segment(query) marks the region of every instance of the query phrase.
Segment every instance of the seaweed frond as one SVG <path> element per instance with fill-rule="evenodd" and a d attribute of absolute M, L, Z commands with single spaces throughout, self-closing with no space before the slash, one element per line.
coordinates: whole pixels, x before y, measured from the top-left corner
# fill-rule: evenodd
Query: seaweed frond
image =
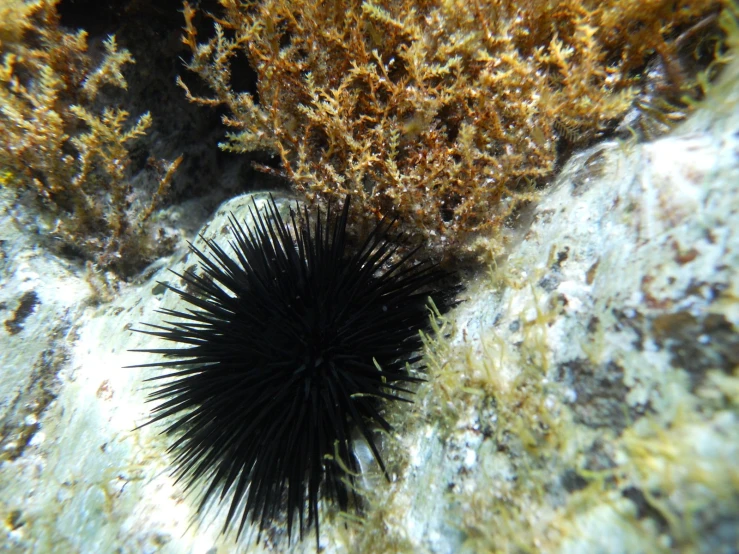
<path fill-rule="evenodd" d="M 100 105 L 100 92 L 107 87 L 127 89 L 124 67 L 135 62 L 129 51 L 118 47 L 114 35 L 102 42 L 104 52 L 96 66 L 88 52 L 86 31 L 69 32 L 61 27 L 56 0 L 18 1 L 5 2 L 0 9 L 0 49 L 3 53 L 0 62 L 0 142 L 6 147 L 0 150 L 0 168 L 3 173 L 2 185 L 22 192 L 31 191 L 40 202 L 41 213 L 51 214 L 54 235 L 64 247 L 92 261 L 99 267 L 125 274 L 148 262 L 167 248 L 167 241 L 158 240 L 147 221 L 155 205 L 165 193 L 173 176 L 166 170 L 158 188 L 148 199 L 139 200 L 130 183 L 129 169 L 132 148 L 153 123 L 148 112 L 132 120 L 129 113 L 119 107 Z M 170 167 L 176 169 L 177 159 Z"/>
<path fill-rule="evenodd" d="M 355 194 L 366 212 L 400 215 L 408 230 L 437 246 L 465 246 L 478 234 L 499 230 L 514 211 L 533 197 L 532 188 L 545 184 L 562 162 L 562 154 L 613 131 L 651 86 L 645 74 L 651 63 L 658 65 L 662 88 L 648 97 L 664 96 L 677 109 L 666 117 L 689 109 L 678 101 L 694 81 L 682 62 L 685 51 L 678 38 L 705 18 L 714 18 L 724 6 L 720 0 L 607 0 L 603 1 L 423 0 L 354 0 L 338 4 L 316 0 L 264 0 L 248 2 L 221 1 L 221 12 L 213 16 L 215 35 L 201 43 L 194 21 L 196 10 L 186 2 L 184 43 L 193 53 L 187 68 L 201 76 L 211 93 L 196 96 L 180 82 L 191 102 L 226 108 L 225 125 L 230 129 L 221 148 L 239 153 L 265 149 L 280 156 L 284 175 L 311 200 Z M 257 95 L 234 90 L 231 80 L 232 62 L 238 54 L 246 57 L 259 78 Z M 715 45 L 722 31 L 715 25 L 705 25 L 706 40 Z"/>

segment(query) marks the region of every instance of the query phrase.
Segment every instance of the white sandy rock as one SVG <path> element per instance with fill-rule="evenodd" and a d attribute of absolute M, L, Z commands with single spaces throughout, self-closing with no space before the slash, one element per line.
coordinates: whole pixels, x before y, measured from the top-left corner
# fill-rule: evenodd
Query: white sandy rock
<path fill-rule="evenodd" d="M 392 484 L 369 476 L 364 525 L 322 525 L 324 552 L 451 552 L 515 551 L 632 553 L 688 548 L 711 553 L 736 551 L 739 505 L 738 341 L 739 193 L 739 117 L 736 78 L 728 78 L 711 104 L 668 137 L 646 144 L 608 142 L 573 157 L 518 230 L 519 236 L 495 270 L 471 277 L 463 302 L 448 318 L 445 337 L 430 340 L 429 382 L 420 388 L 415 409 L 395 418 L 402 422 L 384 446 L 394 477 Z M 0 465 L 1 552 L 247 552 L 247 543 L 219 536 L 223 510 L 199 526 L 189 526 L 195 503 L 169 475 L 168 439 L 157 434 L 163 426 L 147 426 L 146 379 L 155 371 L 125 367 L 154 359 L 128 350 L 155 346 L 157 339 L 130 332 L 142 322 L 161 322 L 158 308 L 179 306 L 177 297 L 156 281 L 182 285 L 166 267 L 179 272 L 196 266 L 194 255 L 182 252 L 164 261 L 110 303 L 97 307 L 84 273 L 50 257 L 3 220 L 0 303 L 3 318 L 0 389 L 4 457 Z M 223 245 L 228 238 L 227 213 L 244 220 L 251 197 L 239 197 L 223 205 L 201 232 Z M 284 549 L 284 532 L 277 531 L 252 551 Z M 313 552 L 315 543 L 309 538 L 294 550 Z M 373 469 L 365 451 L 362 465 Z"/>

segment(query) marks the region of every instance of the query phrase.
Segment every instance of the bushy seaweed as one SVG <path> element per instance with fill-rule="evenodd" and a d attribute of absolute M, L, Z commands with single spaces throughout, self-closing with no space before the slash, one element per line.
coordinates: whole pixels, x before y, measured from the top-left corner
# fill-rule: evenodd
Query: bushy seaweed
<path fill-rule="evenodd" d="M 164 164 L 156 190 L 150 195 L 134 194 L 127 171 L 132 148 L 153 122 L 148 112 L 131 122 L 129 112 L 99 99 L 105 87 L 128 88 L 122 69 L 135 61 L 129 51 L 118 47 L 114 35 L 102 42 L 100 61 L 96 65 L 88 49 L 87 33 L 83 30 L 72 32 L 61 27 L 57 5 L 60 0 L 5 1 L 0 9 L 0 142 L 0 185 L 33 192 L 43 213 L 51 214 L 50 225 L 53 236 L 66 248 L 103 268 L 125 273 L 162 253 L 168 243 L 156 234 L 148 220 L 155 206 L 165 192 L 181 159 Z"/>
<path fill-rule="evenodd" d="M 188 68 L 203 77 L 212 95 L 195 94 L 181 81 L 192 102 L 228 108 L 223 121 L 231 130 L 221 148 L 235 152 L 270 151 L 280 156 L 284 175 L 311 199 L 353 194 L 366 211 L 398 214 L 412 233 L 421 234 L 434 246 L 464 246 L 477 232 L 495 230 L 554 173 L 566 152 L 613 130 L 640 98 L 645 108 L 669 121 L 672 113 L 683 116 L 682 96 L 699 94 L 683 60 L 698 49 L 712 57 L 720 51 L 716 18 L 723 4 L 718 0 L 604 0 L 476 0 L 426 0 L 326 2 L 315 0 L 220 1 L 221 12 L 212 14 L 216 33 L 209 41 L 199 43 L 196 9 L 185 3 L 185 43 L 193 53 Z M 258 75 L 257 95 L 239 90 L 232 84 L 233 61 L 245 56 Z"/>

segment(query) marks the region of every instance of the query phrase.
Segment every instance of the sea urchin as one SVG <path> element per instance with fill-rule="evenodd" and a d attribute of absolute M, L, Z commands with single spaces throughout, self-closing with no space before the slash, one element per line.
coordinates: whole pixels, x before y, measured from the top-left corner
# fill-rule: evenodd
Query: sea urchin
<path fill-rule="evenodd" d="M 347 228 L 350 200 L 348 196 L 339 215 L 311 215 L 306 209 L 283 220 L 272 198 L 264 215 L 253 204 L 250 208 L 253 227 L 243 226 L 231 216 L 233 255 L 211 240 L 206 240 L 208 254 L 190 245 L 200 264 L 200 274 L 188 272 L 178 276 L 187 284 L 184 290 L 162 283 L 188 304 L 186 309 L 160 311 L 176 320 L 141 331 L 181 345 L 175 348 L 140 350 L 166 356 L 164 361 L 140 365 L 164 368 L 166 372 L 151 379 L 159 384 L 149 398 L 160 403 L 153 409 L 151 422 L 173 417 L 165 432 L 179 435 L 169 448 L 174 454 L 175 475 L 190 488 L 198 482 L 204 486 L 199 511 L 211 500 L 222 502 L 232 493 L 224 531 L 238 521 L 238 537 L 248 521 L 258 523 L 259 535 L 276 515 L 286 514 L 288 541 L 295 523 L 301 536 L 314 525 L 319 536 L 318 497 L 332 499 L 342 511 L 349 507 L 351 486 L 358 465 L 353 453 L 352 432 L 357 429 L 367 442 L 384 473 L 385 467 L 372 434 L 373 428 L 391 429 L 382 412 L 381 400 L 409 401 L 407 384 L 422 380 L 409 374 L 407 364 L 419 361 L 420 331 L 429 325 L 428 296 L 440 307 L 448 306 L 455 288 L 441 284 L 448 276 L 432 262 L 413 263 L 415 251 L 401 255 L 389 234 L 394 222 L 380 221 L 358 247 L 351 248 Z"/>

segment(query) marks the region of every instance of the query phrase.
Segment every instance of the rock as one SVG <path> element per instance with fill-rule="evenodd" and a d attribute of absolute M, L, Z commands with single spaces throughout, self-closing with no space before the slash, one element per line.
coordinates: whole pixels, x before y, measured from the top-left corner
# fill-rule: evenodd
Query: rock
<path fill-rule="evenodd" d="M 397 544 L 412 552 L 641 552 L 669 550 L 736 553 L 739 524 L 739 423 L 737 419 L 739 347 L 737 294 L 739 259 L 739 96 L 735 65 L 705 108 L 669 136 L 650 143 L 606 142 L 573 157 L 525 220 L 507 253 L 490 272 L 471 276 L 464 302 L 451 314 L 440 335 L 429 340 L 430 379 L 421 389 L 417 415 L 404 423 L 389 443 L 399 476 L 387 494 L 375 501 L 382 511 L 382 522 L 355 536 L 359 551 L 389 551 Z"/>
<path fill-rule="evenodd" d="M 360 462 L 367 469 L 359 483 L 366 507 L 360 520 L 328 516 L 320 537 L 324 552 L 432 552 L 533 551 L 556 552 L 736 551 L 739 507 L 738 337 L 739 197 L 739 90 L 734 65 L 701 110 L 669 136 L 650 143 L 606 142 L 574 156 L 515 230 L 508 252 L 494 268 L 469 275 L 462 301 L 435 335 L 427 337 L 428 381 L 419 388 L 414 408 L 389 413 L 396 430 L 382 444 L 392 479 L 388 484 L 365 454 Z M 182 251 L 152 267 L 137 283 L 125 285 L 111 302 L 98 306 L 87 272 L 47 256 L 27 236 L 4 221 L 2 251 L 2 418 L 4 458 L 0 465 L 0 504 L 4 525 L 3 552 L 209 552 L 234 550 L 233 536 L 218 535 L 226 514 L 211 510 L 201 524 L 190 526 L 197 500 L 170 477 L 169 440 L 159 434 L 163 425 L 138 427 L 148 419 L 147 395 L 153 370 L 126 367 L 151 360 L 129 349 L 152 347 L 157 339 L 130 331 L 141 323 L 162 320 L 155 310 L 176 306 L 177 297 L 157 282 L 180 284 L 176 272 L 197 266 L 193 255 Z M 201 233 L 224 244 L 228 236 L 226 214 L 244 219 L 250 196 L 224 203 Z M 279 525 L 259 546 L 248 531 L 241 544 L 242 550 L 285 549 Z M 295 551 L 313 552 L 316 544 L 308 537 Z"/>

